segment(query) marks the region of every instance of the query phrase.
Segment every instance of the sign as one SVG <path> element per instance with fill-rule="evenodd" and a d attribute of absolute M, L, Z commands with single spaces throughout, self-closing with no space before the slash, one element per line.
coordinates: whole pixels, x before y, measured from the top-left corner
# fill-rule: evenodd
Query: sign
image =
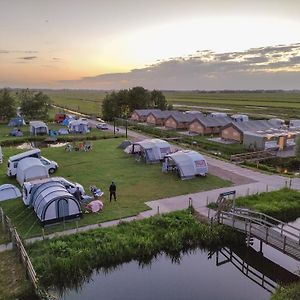
<path fill-rule="evenodd" d="M 230 191 L 222 193 L 219 194 L 219 198 L 232 195 L 236 195 L 236 191 L 234 190 L 232 191 Z"/>

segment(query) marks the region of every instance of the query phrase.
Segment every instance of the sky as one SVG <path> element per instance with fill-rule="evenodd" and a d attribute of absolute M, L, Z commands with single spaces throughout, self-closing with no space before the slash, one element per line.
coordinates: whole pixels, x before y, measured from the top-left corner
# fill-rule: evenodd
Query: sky
<path fill-rule="evenodd" d="M 108 1 L 96 0 L 0 0 L 0 87 L 41 88 L 112 89 L 128 88 L 139 85 L 149 88 L 182 90 L 191 89 L 211 90 L 226 89 L 300 89 L 300 0 L 294 0 L 167 0 L 112 0 Z"/>

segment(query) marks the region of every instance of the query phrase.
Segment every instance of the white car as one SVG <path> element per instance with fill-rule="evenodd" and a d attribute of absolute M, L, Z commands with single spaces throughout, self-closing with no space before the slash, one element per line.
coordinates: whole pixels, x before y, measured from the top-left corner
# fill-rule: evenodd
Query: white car
<path fill-rule="evenodd" d="M 105 123 L 98 123 L 96 126 L 97 129 L 106 130 L 108 130 L 109 129 L 107 124 Z"/>
<path fill-rule="evenodd" d="M 49 160 L 46 158 L 42 156 L 41 156 L 40 160 L 44 166 L 48 169 L 49 174 L 53 174 L 58 168 L 58 164 L 54 161 Z"/>

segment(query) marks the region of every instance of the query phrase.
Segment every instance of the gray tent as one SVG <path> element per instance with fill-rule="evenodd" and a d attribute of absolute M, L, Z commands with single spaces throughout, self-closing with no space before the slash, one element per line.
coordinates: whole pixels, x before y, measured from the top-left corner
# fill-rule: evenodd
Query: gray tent
<path fill-rule="evenodd" d="M 10 199 L 14 199 L 22 196 L 18 188 L 11 184 L 4 184 L 0 186 L 0 201 L 4 201 Z"/>
<path fill-rule="evenodd" d="M 29 126 L 30 124 L 30 135 L 48 135 L 49 131 L 47 125 L 42 121 L 30 121 Z"/>
<path fill-rule="evenodd" d="M 61 183 L 57 182 L 49 181 L 41 185 L 33 192 L 32 197 L 32 206 L 42 224 L 47 224 L 60 222 L 66 220 L 80 217 L 82 214 L 80 205 L 77 199 L 71 194 L 67 190 Z"/>
<path fill-rule="evenodd" d="M 189 150 L 183 150 L 167 155 L 166 157 L 173 162 L 176 166 L 176 168 L 181 179 L 189 179 L 194 177 L 198 175 L 204 176 L 208 173 L 208 168 L 207 163 L 205 159 L 202 155 L 195 151 Z"/>
<path fill-rule="evenodd" d="M 126 148 L 131 145 L 132 145 L 132 142 L 128 140 L 125 140 L 117 147 L 124 150 Z"/>

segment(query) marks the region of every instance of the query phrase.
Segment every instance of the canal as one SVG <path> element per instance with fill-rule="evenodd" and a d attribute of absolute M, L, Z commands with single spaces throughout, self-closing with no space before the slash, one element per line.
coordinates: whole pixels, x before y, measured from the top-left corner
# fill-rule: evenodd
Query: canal
<path fill-rule="evenodd" d="M 299 280 L 296 274 L 299 270 L 300 263 L 265 245 L 263 249 L 263 256 L 259 251 L 258 241 L 253 240 L 253 247 L 242 247 L 234 249 L 223 248 L 213 252 L 203 251 L 199 249 L 183 254 L 179 260 L 161 255 L 153 259 L 149 265 L 141 265 L 135 261 L 125 263 L 113 270 L 108 272 L 101 271 L 93 273 L 90 279 L 75 289 L 65 290 L 59 299 L 66 300 L 88 299 L 93 300 L 99 299 L 112 300 L 120 299 L 127 300 L 139 299 L 148 300 L 152 299 L 171 300 L 181 299 L 194 300 L 198 299 L 213 300 L 219 299 L 242 300 L 268 300 L 279 282 L 287 283 Z"/>

